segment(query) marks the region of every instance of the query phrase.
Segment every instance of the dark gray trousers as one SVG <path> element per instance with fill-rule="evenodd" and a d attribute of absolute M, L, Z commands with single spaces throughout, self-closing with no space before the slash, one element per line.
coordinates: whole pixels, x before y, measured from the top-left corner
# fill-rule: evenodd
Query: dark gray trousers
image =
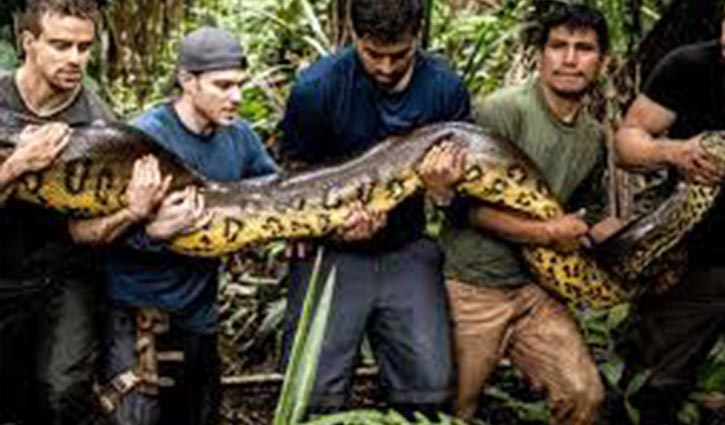
<path fill-rule="evenodd" d="M 6 422 L 29 425 L 84 424 L 92 422 L 93 402 L 92 388 L 93 369 L 98 349 L 97 331 L 96 326 L 99 307 L 97 281 L 79 279 L 58 278 L 30 282 L 0 281 L 0 423 Z"/>
<path fill-rule="evenodd" d="M 675 424 L 675 414 L 682 400 L 690 391 L 695 379 L 698 366 L 702 364 L 725 327 L 725 268 L 714 267 L 707 269 L 697 269 L 688 271 L 677 286 L 662 295 L 649 294 L 638 302 L 628 358 L 629 375 L 645 370 L 649 371 L 650 377 L 644 387 L 634 397 L 635 406 L 641 410 L 641 425 L 653 424 L 662 425 Z"/>
<path fill-rule="evenodd" d="M 380 368 L 381 385 L 391 405 L 407 406 L 414 410 L 424 410 L 428 407 L 442 409 L 452 393 L 453 376 L 447 299 L 441 270 L 443 258 L 440 248 L 430 239 L 422 238 L 393 251 L 381 252 L 353 252 L 333 247 L 325 247 L 322 278 L 325 279 L 332 265 L 337 265 L 337 276 L 332 308 L 321 353 L 311 404 L 311 411 L 328 411 L 341 409 L 347 401 L 352 373 L 357 362 L 359 350 L 363 337 L 367 333 Z M 287 362 L 312 269 L 312 260 L 296 261 L 291 265 L 285 329 L 281 361 L 284 366 Z"/>

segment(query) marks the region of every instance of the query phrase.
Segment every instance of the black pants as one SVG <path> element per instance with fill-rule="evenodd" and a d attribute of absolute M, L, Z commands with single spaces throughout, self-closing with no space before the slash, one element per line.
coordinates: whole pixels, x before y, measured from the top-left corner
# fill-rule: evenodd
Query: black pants
<path fill-rule="evenodd" d="M 0 423 L 7 422 L 26 425 L 87 424 L 92 420 L 93 404 L 92 379 L 98 345 L 96 327 L 99 307 L 96 281 L 81 279 L 58 278 L 30 282 L 0 281 Z"/>
<path fill-rule="evenodd" d="M 216 344 L 217 338 L 215 334 L 198 334 L 177 328 L 172 315 L 170 331 L 159 336 L 157 348 L 161 351 L 173 350 L 182 351 L 185 359 L 182 363 L 160 363 L 159 374 L 174 379 L 175 384 L 168 388 L 161 388 L 158 397 L 133 392 L 127 395 L 112 415 L 117 425 L 211 425 L 217 422 L 220 397 L 219 374 L 219 363 Z M 104 376 L 107 381 L 126 370 L 134 368 L 137 362 L 136 345 L 137 341 L 135 309 L 124 309 L 112 308 L 107 321 L 104 361 Z"/>
<path fill-rule="evenodd" d="M 642 425 L 656 424 L 665 425 L 676 423 L 675 416 L 681 402 L 692 388 L 697 368 L 705 359 L 725 327 L 725 268 L 711 268 L 689 270 L 676 287 L 661 295 L 649 294 L 638 304 L 628 360 L 629 376 L 648 369 L 650 375 L 645 385 L 634 397 L 634 405 L 640 409 Z"/>
<path fill-rule="evenodd" d="M 337 265 L 337 280 L 311 401 L 311 411 L 334 411 L 342 408 L 347 400 L 352 373 L 356 364 L 361 342 L 367 332 L 380 368 L 381 384 L 389 403 L 401 410 L 422 410 L 441 409 L 451 396 L 453 376 L 447 299 L 441 271 L 442 253 L 436 244 L 428 239 L 420 239 L 395 251 L 380 253 L 360 253 L 325 247 L 322 278 L 323 283 L 332 265 Z M 287 363 L 312 268 L 312 260 L 293 263 L 291 267 L 285 332 L 283 338 L 282 365 Z"/>

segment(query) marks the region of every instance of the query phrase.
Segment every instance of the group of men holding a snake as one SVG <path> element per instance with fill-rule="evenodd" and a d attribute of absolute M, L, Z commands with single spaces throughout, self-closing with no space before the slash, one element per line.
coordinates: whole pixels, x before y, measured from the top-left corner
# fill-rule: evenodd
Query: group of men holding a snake
<path fill-rule="evenodd" d="M 538 73 L 520 86 L 505 88 L 481 100 L 473 114 L 463 81 L 443 62 L 418 47 L 424 9 L 420 0 L 351 0 L 350 15 L 352 46 L 305 69 L 292 89 L 280 129 L 279 154 L 287 162 L 320 165 L 363 151 L 382 139 L 434 122 L 475 121 L 519 146 L 538 165 L 551 188 L 571 213 L 545 222 L 457 195 L 452 187 L 462 178 L 466 149 L 448 141 L 433 147 L 417 169 L 431 201 L 447 215 L 439 242 L 425 236 L 424 195 L 411 197 L 388 214 L 369 212 L 362 204 L 353 209 L 344 227 L 328 238 L 293 245 L 282 356 L 285 365 L 312 270 L 310 247 L 324 245 L 323 272 L 337 266 L 337 283 L 311 401 L 312 413 L 343 409 L 364 334 L 374 349 L 387 402 L 405 415 L 451 410 L 460 418 L 473 418 L 486 380 L 504 355 L 549 399 L 552 423 L 593 424 L 605 393 L 596 366 L 574 319 L 561 302 L 540 287 L 527 272 L 515 247 L 524 244 L 571 247 L 597 231 L 584 220 L 583 209 L 597 188 L 606 155 L 603 128 L 588 114 L 583 102 L 605 63 L 609 45 L 607 25 L 601 12 L 584 5 L 560 4 L 541 19 L 538 40 Z M 109 381 L 137 363 L 136 309 L 154 307 L 169 316 L 170 331 L 163 337 L 183 352 L 184 362 L 169 372 L 177 383 L 156 396 L 133 392 L 122 398 L 111 419 L 120 424 L 214 424 L 219 400 L 215 302 L 218 261 L 185 257 L 168 251 L 161 242 L 205 221 L 204 198 L 191 187 L 173 193 L 154 156 L 138 158 L 125 194 L 127 207 L 107 217 L 75 220 L 11 199 L 0 208 L 0 424 L 77 424 L 91 421 L 93 380 Z M 23 62 L 14 73 L 0 79 L 0 106 L 54 123 L 26 128 L 11 156 L 0 165 L 0 188 L 7 188 L 23 174 L 46 168 L 68 144 L 69 127 L 114 119 L 104 102 L 81 84 L 95 39 L 98 10 L 92 0 L 29 0 L 17 27 Z M 249 124 L 236 117 L 243 78 L 243 50 L 228 31 L 206 27 L 188 34 L 181 43 L 176 74 L 179 96 L 140 115 L 133 123 L 201 175 L 220 182 L 276 172 L 277 168 Z M 663 294 L 646 294 L 637 304 L 638 318 L 629 370 L 649 369 L 649 378 L 635 401 L 644 424 L 669 424 L 698 364 L 722 331 L 725 271 L 717 260 L 723 213 L 716 209 L 688 242 L 692 261 L 680 284 Z M 704 131 L 724 128 L 725 34 L 724 39 L 675 50 L 655 69 L 616 134 L 616 158 L 622 166 L 636 168 L 674 167 L 689 177 L 715 185 L 725 176 L 704 154 L 697 136 Z M 95 324 L 103 323 L 101 338 Z"/>

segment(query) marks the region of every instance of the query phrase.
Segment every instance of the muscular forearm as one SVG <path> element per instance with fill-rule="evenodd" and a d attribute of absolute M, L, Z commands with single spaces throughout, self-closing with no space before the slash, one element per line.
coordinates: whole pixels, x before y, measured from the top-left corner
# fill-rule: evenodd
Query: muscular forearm
<path fill-rule="evenodd" d="M 16 179 L 22 175 L 18 167 L 15 166 L 15 163 L 7 159 L 3 164 L 0 165 L 0 206 L 4 205 L 10 193 L 9 189 L 11 185 Z"/>
<path fill-rule="evenodd" d="M 125 208 L 113 214 L 108 216 L 82 220 L 73 220 L 69 221 L 69 231 L 73 240 L 78 243 L 101 244 L 109 243 L 125 231 L 137 221 L 128 209 Z"/>
<path fill-rule="evenodd" d="M 644 130 L 638 127 L 623 126 L 616 134 L 616 144 L 615 142 L 617 164 L 622 167 L 632 169 L 654 169 L 674 164 L 676 156 L 680 154 L 680 148 L 683 146 L 682 141 L 663 138 L 656 138 L 652 136 Z"/>
<path fill-rule="evenodd" d="M 518 243 L 541 245 L 548 245 L 552 243 L 552 239 L 547 222 L 535 219 L 525 217 L 516 213 L 485 206 L 477 206 L 470 209 L 469 214 L 469 222 L 473 227 L 483 231 L 491 233 L 503 239 Z"/>
<path fill-rule="evenodd" d="M 12 182 L 18 178 L 21 174 L 13 161 L 7 160 L 0 165 L 0 192 L 5 191 L 9 187 Z"/>

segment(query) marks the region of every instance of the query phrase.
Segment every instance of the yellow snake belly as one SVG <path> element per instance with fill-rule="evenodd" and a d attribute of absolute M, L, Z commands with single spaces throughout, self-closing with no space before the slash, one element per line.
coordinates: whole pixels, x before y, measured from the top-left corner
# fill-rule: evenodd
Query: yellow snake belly
<path fill-rule="evenodd" d="M 468 152 L 464 178 L 457 188 L 459 192 L 491 204 L 509 208 L 534 218 L 549 219 L 562 215 L 564 211 L 531 161 L 513 145 L 493 137 L 483 129 L 467 123 L 442 123 L 421 128 L 407 135 L 386 139 L 358 158 L 336 166 L 298 173 L 286 173 L 236 182 L 209 182 L 183 165 L 179 159 L 164 150 L 144 133 L 122 124 L 74 128 L 70 145 L 48 169 L 24 176 L 13 188 L 12 196 L 75 216 L 89 217 L 109 214 L 125 206 L 124 194 L 135 159 L 147 154 L 153 154 L 160 158 L 162 173 L 174 175 L 173 188 L 194 184 L 202 188 L 211 218 L 204 225 L 169 241 L 169 248 L 180 253 L 196 256 L 222 256 L 265 241 L 324 236 L 343 224 L 354 201 L 360 201 L 373 211 L 389 211 L 423 186 L 416 172 L 417 164 L 432 146 L 444 140 L 453 140 L 466 146 Z M 524 256 L 540 283 L 565 299 L 598 307 L 605 307 L 624 301 L 630 292 L 621 282 L 581 252 L 557 252 L 547 247 L 525 247 Z M 0 161 L 4 160 L 17 142 L 17 134 L 27 121 L 24 117 L 0 111 Z"/>

